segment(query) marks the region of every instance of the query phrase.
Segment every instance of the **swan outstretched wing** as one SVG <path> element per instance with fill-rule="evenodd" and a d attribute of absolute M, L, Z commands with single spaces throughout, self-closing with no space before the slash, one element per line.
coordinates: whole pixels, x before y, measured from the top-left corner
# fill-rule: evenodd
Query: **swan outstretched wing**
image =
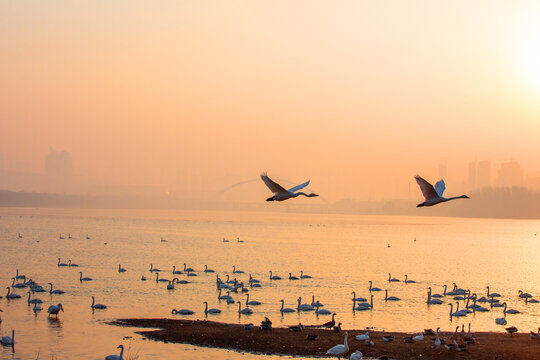
<path fill-rule="evenodd" d="M 263 181 L 266 185 L 273 193 L 277 194 L 281 193 L 285 193 L 288 191 L 283 188 L 283 187 L 272 180 L 268 177 L 266 173 L 262 173 L 260 176 Z"/>
<path fill-rule="evenodd" d="M 446 189 L 444 180 L 442 179 L 436 183 L 434 188 L 437 193 L 439 197 L 442 197 L 445 190 Z"/>
<path fill-rule="evenodd" d="M 418 175 L 417 176 L 416 174 L 415 179 L 419 186 L 424 196 L 426 201 L 430 199 L 439 197 L 438 193 L 437 193 L 432 185 L 428 182 Z"/>
<path fill-rule="evenodd" d="M 309 179 L 308 181 L 302 184 L 296 186 L 288 190 L 288 192 L 294 193 L 295 192 L 306 187 L 310 183 Z"/>

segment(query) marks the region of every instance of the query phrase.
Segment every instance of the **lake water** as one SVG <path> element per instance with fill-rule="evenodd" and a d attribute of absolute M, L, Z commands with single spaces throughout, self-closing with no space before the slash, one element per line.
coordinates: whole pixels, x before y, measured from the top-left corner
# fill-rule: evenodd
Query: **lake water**
<path fill-rule="evenodd" d="M 508 325 L 516 325 L 521 332 L 536 329 L 540 321 L 540 304 L 527 304 L 517 296 L 520 289 L 540 297 L 540 221 L 445 218 L 226 212 L 10 209 L 0 209 L 0 280 L 1 335 L 10 335 L 12 328 L 16 331 L 14 352 L 10 347 L 0 347 L 0 359 L 103 359 L 106 355 L 118 353 L 116 347 L 122 343 L 141 359 L 189 358 L 194 359 L 268 359 L 272 357 L 143 340 L 133 329 L 106 325 L 106 321 L 126 317 L 157 317 L 205 319 L 203 301 L 223 312 L 217 315 L 208 315 L 208 319 L 224 322 L 257 324 L 266 316 L 272 319 L 274 326 L 321 323 L 329 320 L 329 316 L 317 316 L 312 312 L 279 315 L 280 299 L 284 299 L 286 307 L 294 308 L 298 297 L 309 304 L 313 295 L 328 309 L 337 313 L 336 319 L 345 328 L 361 329 L 367 327 L 383 330 L 419 332 L 423 329 L 440 327 L 446 332 L 471 321 L 473 331 L 504 331 L 504 327 L 495 324 L 495 318 L 503 316 L 502 308 L 450 320 L 448 302 L 457 302 L 446 297 L 443 305 L 426 305 L 427 287 L 431 286 L 435 292 L 442 293 L 444 283 L 451 288 L 453 284 L 485 297 L 487 285 L 520 314 L 507 315 Z M 249 273 L 261 281 L 262 287 L 250 289 L 251 300 L 263 302 L 261 306 L 252 306 L 254 315 L 238 317 L 238 304 L 229 305 L 217 299 L 216 275 L 202 273 L 205 263 L 224 279 L 229 275 L 247 283 Z M 27 289 L 14 289 L 23 298 L 8 301 L 5 296 L 16 270 L 45 286 L 49 281 L 66 294 L 35 293 L 43 302 L 44 311 L 35 316 L 27 302 Z M 191 281 L 170 291 L 149 272 L 150 263 L 162 270 L 161 277 L 173 279 L 172 268 L 183 269 L 184 262 L 197 271 L 198 277 L 176 276 Z M 383 291 L 374 293 L 374 310 L 352 312 L 352 290 L 358 296 L 369 297 L 368 280 Z M 48 321 L 46 310 L 50 304 L 62 303 L 65 310 L 58 321 Z M 171 308 L 187 308 L 196 312 L 191 316 L 171 316 Z M 92 295 L 109 308 L 92 312 L 90 307 Z M 293 281 L 287 279 L 289 271 L 298 277 L 301 270 L 314 278 Z M 57 257 L 67 263 L 70 258 L 78 267 L 57 267 Z M 384 289 L 402 301 L 384 302 Z M 269 270 L 285 279 L 278 281 L 269 281 Z M 79 271 L 94 281 L 79 282 Z M 387 282 L 388 273 L 402 281 L 394 283 Z M 418 283 L 403 284 L 405 274 Z M 246 274 L 232 274 L 233 264 Z M 245 301 L 245 294 L 232 294 L 235 299 Z M 118 263 L 128 270 L 124 273 L 118 273 Z M 148 281 L 140 281 L 143 274 Z"/>

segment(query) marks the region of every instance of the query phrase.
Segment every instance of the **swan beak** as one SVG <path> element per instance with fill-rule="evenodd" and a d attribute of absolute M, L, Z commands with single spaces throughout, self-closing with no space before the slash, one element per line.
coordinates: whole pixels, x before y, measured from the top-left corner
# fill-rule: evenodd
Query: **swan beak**
<path fill-rule="evenodd" d="M 464 195 L 464 198 L 469 199 L 470 199 L 470 197 L 466 195 Z"/>
<path fill-rule="evenodd" d="M 267 203 L 269 201 L 274 201 L 274 197 L 271 197 L 266 199 Z"/>
<path fill-rule="evenodd" d="M 418 209 L 418 207 L 422 207 L 426 205 L 423 205 L 426 203 L 421 203 L 416 206 Z"/>

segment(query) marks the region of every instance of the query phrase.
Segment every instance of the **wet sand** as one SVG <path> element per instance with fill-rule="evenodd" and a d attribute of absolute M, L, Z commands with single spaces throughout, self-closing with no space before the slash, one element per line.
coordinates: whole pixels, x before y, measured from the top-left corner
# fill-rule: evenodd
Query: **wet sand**
<path fill-rule="evenodd" d="M 261 319 L 250 319 L 256 326 L 251 330 L 245 330 L 243 325 L 194 320 L 158 319 L 120 319 L 110 323 L 114 325 L 153 329 L 146 331 L 137 331 L 144 337 L 155 340 L 230 349 L 245 352 L 265 354 L 322 357 L 327 357 L 326 351 L 333 346 L 343 342 L 344 335 L 328 329 L 307 328 L 300 332 L 292 332 L 287 328 L 275 328 L 270 331 L 262 330 L 257 326 Z M 358 330 L 342 329 L 348 332 L 348 344 L 350 349 L 345 358 L 349 357 L 352 352 L 359 350 L 366 356 L 383 359 L 488 359 L 495 360 L 540 359 L 540 340 L 531 340 L 529 333 L 517 333 L 511 336 L 505 332 L 497 333 L 481 332 L 473 333 L 477 344 L 468 345 L 466 351 L 461 352 L 443 349 L 437 351 L 432 349 L 434 336 L 426 336 L 423 341 L 415 343 L 405 343 L 402 337 L 416 334 L 370 331 L 370 337 L 374 342 L 375 346 L 369 346 L 355 339 L 356 335 L 362 334 L 367 330 Z M 395 335 L 394 342 L 382 341 L 382 335 Z M 451 333 L 442 331 L 439 336 L 449 341 Z M 318 335 L 318 339 L 313 341 L 305 339 L 308 334 Z"/>

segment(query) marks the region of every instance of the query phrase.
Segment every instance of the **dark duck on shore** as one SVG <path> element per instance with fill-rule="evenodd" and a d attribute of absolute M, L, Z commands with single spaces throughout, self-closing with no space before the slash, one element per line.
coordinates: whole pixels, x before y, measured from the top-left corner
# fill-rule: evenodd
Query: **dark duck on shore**
<path fill-rule="evenodd" d="M 505 329 L 511 336 L 514 332 L 515 333 L 519 330 L 516 328 L 518 327 L 512 326 Z"/>
<path fill-rule="evenodd" d="M 303 330 L 304 328 L 302 324 L 300 323 L 297 325 L 295 325 L 289 326 L 289 330 L 292 332 L 299 332 Z"/>
<path fill-rule="evenodd" d="M 337 333 L 341 333 L 342 332 L 341 325 L 343 323 L 339 322 L 341 323 L 338 323 L 338 325 L 333 327 L 333 332 Z"/>
<path fill-rule="evenodd" d="M 332 320 L 329 321 L 321 325 L 321 327 L 328 328 L 332 328 L 336 325 L 335 318 L 336 313 L 333 313 L 332 316 Z"/>
<path fill-rule="evenodd" d="M 272 330 L 272 321 L 267 317 L 265 317 L 265 320 L 261 321 L 260 328 L 263 330 Z"/>

